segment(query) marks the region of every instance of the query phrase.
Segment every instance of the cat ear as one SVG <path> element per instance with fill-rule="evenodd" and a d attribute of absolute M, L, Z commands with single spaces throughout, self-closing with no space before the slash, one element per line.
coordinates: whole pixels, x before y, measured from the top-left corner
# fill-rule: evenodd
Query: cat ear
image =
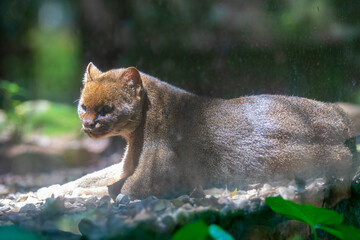
<path fill-rule="evenodd" d="M 90 62 L 87 67 L 84 75 L 83 83 L 85 83 L 91 81 L 96 77 L 102 73 L 92 62 Z"/>
<path fill-rule="evenodd" d="M 139 71 L 134 67 L 130 67 L 125 69 L 120 79 L 122 80 L 120 81 L 125 81 L 127 86 L 128 86 L 134 90 L 135 94 L 137 100 L 141 100 L 142 98 L 143 89 L 141 77 Z"/>
<path fill-rule="evenodd" d="M 126 81 L 129 85 L 136 86 L 142 86 L 142 82 L 139 71 L 134 67 L 130 67 L 125 69 L 121 77 L 122 82 L 123 81 Z"/>

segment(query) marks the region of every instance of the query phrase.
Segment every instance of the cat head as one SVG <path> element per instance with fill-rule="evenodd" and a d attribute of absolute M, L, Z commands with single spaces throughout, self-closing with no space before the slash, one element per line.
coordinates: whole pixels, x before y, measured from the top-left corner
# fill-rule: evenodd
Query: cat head
<path fill-rule="evenodd" d="M 94 64 L 89 63 L 86 69 L 83 82 L 84 86 L 82 90 L 78 108 L 78 114 L 82 122 L 83 129 L 90 137 L 94 139 L 118 135 L 125 137 L 135 130 L 141 122 L 144 97 L 142 81 L 139 71 L 133 67 L 112 70 L 102 73 Z"/>

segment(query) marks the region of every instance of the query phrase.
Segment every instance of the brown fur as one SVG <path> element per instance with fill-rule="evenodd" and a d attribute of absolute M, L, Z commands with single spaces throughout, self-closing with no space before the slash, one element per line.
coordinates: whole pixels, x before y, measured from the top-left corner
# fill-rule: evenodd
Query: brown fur
<path fill-rule="evenodd" d="M 79 104 L 79 115 L 83 123 L 85 132 L 93 139 L 118 135 L 124 137 L 128 144 L 126 154 L 121 162 L 123 166 L 118 176 L 109 176 L 108 185 L 114 184 L 116 177 L 118 181 L 111 193 L 115 196 L 119 191 L 134 198 L 142 198 L 150 195 L 167 196 L 191 190 L 198 185 L 204 186 L 229 185 L 240 186 L 247 183 L 322 176 L 349 176 L 353 161 L 353 154 L 345 144 L 353 135 L 351 122 L 339 107 L 333 104 L 319 102 L 303 98 L 282 96 L 266 95 L 243 97 L 229 100 L 213 99 L 198 96 L 177 88 L 148 75 L 138 72 L 135 68 L 117 69 L 102 73 L 90 62 L 84 76 L 84 86 Z M 103 111 L 105 105 L 114 108 L 111 112 Z"/>

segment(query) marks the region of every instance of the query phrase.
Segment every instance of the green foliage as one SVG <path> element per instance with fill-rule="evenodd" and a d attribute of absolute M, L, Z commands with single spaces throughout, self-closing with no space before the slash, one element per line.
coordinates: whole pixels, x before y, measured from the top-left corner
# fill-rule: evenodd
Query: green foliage
<path fill-rule="evenodd" d="M 43 240 L 44 238 L 35 234 L 31 232 L 16 226 L 0 226 L 0 239 L 4 239 L 21 240 Z"/>
<path fill-rule="evenodd" d="M 342 225 L 334 225 L 330 227 L 326 226 L 320 226 L 319 228 L 324 230 L 341 239 L 352 240 L 356 240 L 360 239 L 360 231 L 359 229 L 352 226 Z"/>
<path fill-rule="evenodd" d="M 202 240 L 209 239 L 208 227 L 207 226 L 203 221 L 198 221 L 198 222 L 191 224 L 186 225 L 183 227 L 178 231 L 176 233 L 173 237 L 173 240 L 193 240 L 191 239 L 197 240 L 195 239 Z"/>
<path fill-rule="evenodd" d="M 19 85 L 18 85 L 14 83 L 12 83 L 8 81 L 3 80 L 3 81 L 0 82 L 0 88 L 11 94 L 16 94 L 18 93 L 20 89 Z"/>
<path fill-rule="evenodd" d="M 318 208 L 308 204 L 303 205 L 297 204 L 291 201 L 282 199 L 281 197 L 268 197 L 265 201 L 268 206 L 274 211 L 288 218 L 300 221 L 306 223 L 310 225 L 313 231 L 314 235 L 314 239 L 317 239 L 316 229 L 321 229 L 326 231 L 331 234 L 332 234 L 341 239 L 360 239 L 360 229 L 351 226 L 341 225 L 344 219 L 343 216 L 332 210 Z"/>
<path fill-rule="evenodd" d="M 233 240 L 233 237 L 226 232 L 220 227 L 214 224 L 208 226 L 202 221 L 198 221 L 198 222 L 186 225 L 176 232 L 172 239 L 175 240 L 204 240 L 208 239 L 221 240 Z"/>
<path fill-rule="evenodd" d="M 344 220 L 343 216 L 334 211 L 321 208 L 318 208 L 308 204 L 302 205 L 297 204 L 291 201 L 285 200 L 280 197 L 270 197 L 266 199 L 266 202 L 272 210 L 288 218 L 304 222 L 308 224 L 313 227 L 319 224 L 341 224 Z"/>
<path fill-rule="evenodd" d="M 74 107 L 64 104 L 51 102 L 44 100 L 21 102 L 19 98 L 27 98 L 27 91 L 17 84 L 3 80 L 0 83 L 0 92 L 3 93 L 5 102 L 5 111 L 0 111 L 0 132 L 8 129 L 12 135 L 14 140 L 19 140 L 24 135 L 36 132 L 40 134 L 52 136 L 52 135 L 77 134 L 80 128 L 80 122 L 76 113 L 76 109 Z"/>
<path fill-rule="evenodd" d="M 22 97 L 26 97 L 27 95 L 27 91 L 23 88 L 18 85 L 18 84 L 10 82 L 5 80 L 1 80 L 0 83 L 0 92 L 2 92 L 4 96 L 4 102 L 5 110 L 10 111 L 11 111 L 21 102 L 16 98 Z"/>
<path fill-rule="evenodd" d="M 1 112 L 0 121 L 0 131 L 4 130 L 6 127 L 12 129 L 10 130 L 15 138 L 21 137 L 22 135 L 37 132 L 44 135 L 60 135 L 79 132 L 80 126 L 80 122 L 76 113 L 76 109 L 74 107 L 64 104 L 51 102 L 44 100 L 22 102 L 17 98 L 26 98 L 27 94 L 27 91 L 17 84 L 3 80 L 0 83 L 0 91 L 5 95 L 5 118 Z"/>
<path fill-rule="evenodd" d="M 78 90 L 81 82 L 81 77 L 79 74 L 80 67 L 79 60 L 79 42 L 71 31 L 62 30 L 62 29 L 55 31 L 46 31 L 39 29 L 31 29 L 29 36 L 29 41 L 34 54 L 34 94 L 34 98 L 57 100 L 64 100 L 64 93 L 73 93 L 78 94 Z"/>
<path fill-rule="evenodd" d="M 44 100 L 42 101 L 31 101 L 23 103 L 16 107 L 15 112 L 16 118 L 20 119 L 19 123 L 22 123 L 23 133 L 28 134 L 35 132 L 41 134 L 50 136 L 55 135 L 61 135 L 74 133 L 78 133 L 80 128 L 80 122 L 77 115 L 75 108 L 65 104 L 49 102 Z"/>

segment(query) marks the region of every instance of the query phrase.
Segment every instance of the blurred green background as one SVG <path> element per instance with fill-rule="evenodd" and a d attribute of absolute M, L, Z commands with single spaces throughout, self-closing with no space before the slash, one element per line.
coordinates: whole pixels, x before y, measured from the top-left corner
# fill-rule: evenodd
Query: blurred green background
<path fill-rule="evenodd" d="M 18 134 L 40 128 L 44 134 L 58 134 L 60 129 L 79 132 L 79 122 L 76 115 L 76 101 L 80 94 L 82 76 L 87 64 L 91 61 L 102 70 L 121 67 L 135 66 L 140 70 L 177 86 L 202 95 L 225 98 L 264 93 L 294 95 L 325 101 L 342 101 L 360 103 L 360 0 L 268 0 L 237 1 L 143 0 L 103 1 L 99 0 L 62 1 L 58 0 L 1 0 L 0 8 L 0 107 L 3 111 L 0 117 L 0 129 L 7 129 Z M 45 99 L 52 102 L 41 103 L 23 104 L 23 101 Z M 44 129 L 48 123 L 49 129 Z"/>

